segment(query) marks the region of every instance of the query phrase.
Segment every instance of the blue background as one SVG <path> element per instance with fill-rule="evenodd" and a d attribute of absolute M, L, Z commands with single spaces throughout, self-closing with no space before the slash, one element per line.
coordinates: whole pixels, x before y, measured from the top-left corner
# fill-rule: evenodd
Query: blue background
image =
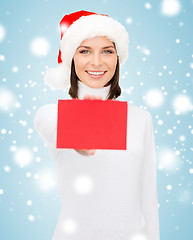
<path fill-rule="evenodd" d="M 2 91 L 7 90 L 15 96 L 15 101 L 20 103 L 20 108 L 14 107 L 7 110 L 0 109 L 0 147 L 1 151 L 0 160 L 0 240 L 47 240 L 52 238 L 60 211 L 60 200 L 57 185 L 50 185 L 47 190 L 41 188 L 37 175 L 41 175 L 42 171 L 49 171 L 55 180 L 53 162 L 43 142 L 35 130 L 33 123 L 34 114 L 39 107 L 48 103 L 56 103 L 58 98 L 67 98 L 67 92 L 50 90 L 44 83 L 43 76 L 46 66 L 57 67 L 57 59 L 60 37 L 58 30 L 59 23 L 64 15 L 81 9 L 107 14 L 121 22 L 125 27 L 130 36 L 129 53 L 129 58 L 121 68 L 120 84 L 123 91 L 121 100 L 126 100 L 130 103 L 146 109 L 152 114 L 154 126 L 157 156 L 166 148 L 175 154 L 178 150 L 178 167 L 172 169 L 157 169 L 160 226 L 161 240 L 173 239 L 178 240 L 189 240 L 193 239 L 192 225 L 193 221 L 192 165 L 193 155 L 193 128 L 192 111 L 177 115 L 172 104 L 175 97 L 181 94 L 188 97 L 192 102 L 193 90 L 193 69 L 189 66 L 193 61 L 193 4 L 192 0 L 181 1 L 182 6 L 179 14 L 172 16 L 163 16 L 160 12 L 162 1 L 147 1 L 152 5 L 151 10 L 145 7 L 146 1 L 139 0 L 133 1 L 126 0 L 118 1 L 109 0 L 89 1 L 56 1 L 52 0 L 42 1 L 0 1 L 0 23 L 4 28 L 6 32 L 5 38 L 0 42 L 0 54 L 6 58 L 0 61 L 0 85 Z M 50 43 L 50 49 L 46 56 L 36 56 L 30 49 L 30 43 L 37 37 L 43 37 Z M 14 159 L 16 152 L 13 148 L 18 149 L 25 147 L 32 153 L 32 160 L 30 164 L 21 168 Z M 155 107 L 145 101 L 144 97 L 150 89 L 158 89 L 163 95 L 163 103 Z M 143 46 L 150 50 L 151 54 L 147 55 L 136 46 Z M 132 23 L 128 25 L 127 18 L 132 18 Z M 159 119 L 163 120 L 163 125 L 158 124 Z M 13 66 L 17 66 L 18 71 L 13 71 Z M 167 129 L 172 129 L 173 133 L 169 134 Z M 132 87 L 131 94 L 126 90 Z M 172 186 L 171 190 L 167 189 L 168 184 Z M 176 43 L 176 39 L 180 39 L 180 43 Z M 26 204 L 30 200 L 32 204 Z"/>

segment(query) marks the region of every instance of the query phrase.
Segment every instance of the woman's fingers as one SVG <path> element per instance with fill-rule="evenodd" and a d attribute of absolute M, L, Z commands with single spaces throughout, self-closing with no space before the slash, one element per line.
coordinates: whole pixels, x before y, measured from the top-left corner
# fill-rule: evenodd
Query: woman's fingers
<path fill-rule="evenodd" d="M 89 94 L 85 94 L 83 98 L 84 99 L 90 99 L 90 95 Z"/>
<path fill-rule="evenodd" d="M 86 151 L 88 152 L 87 153 L 90 155 L 94 155 L 96 151 L 96 149 L 90 149 Z"/>
<path fill-rule="evenodd" d="M 95 96 L 96 95 L 85 94 L 83 98 L 83 99 L 96 100 L 102 100 L 102 96 L 101 95 Z"/>
<path fill-rule="evenodd" d="M 102 96 L 100 95 L 98 95 L 97 98 L 98 99 L 102 100 Z"/>
<path fill-rule="evenodd" d="M 96 151 L 96 149 L 87 149 L 83 150 L 79 150 L 88 155 L 94 155 L 94 154 Z"/>
<path fill-rule="evenodd" d="M 89 156 L 90 155 L 94 155 L 96 151 L 96 149 L 80 150 L 77 150 L 75 149 L 77 152 L 83 155 Z"/>

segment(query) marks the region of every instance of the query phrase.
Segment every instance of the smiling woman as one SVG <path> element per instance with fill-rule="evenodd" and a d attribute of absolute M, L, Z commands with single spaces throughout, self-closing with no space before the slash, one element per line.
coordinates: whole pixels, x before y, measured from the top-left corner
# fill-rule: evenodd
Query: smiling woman
<path fill-rule="evenodd" d="M 56 104 L 48 104 L 37 111 L 34 122 L 36 130 L 46 142 L 50 153 L 54 160 L 57 179 L 61 197 L 62 209 L 52 240 L 116 240 L 120 239 L 131 240 L 137 239 L 152 240 L 159 240 L 159 220 L 157 202 L 156 173 L 156 160 L 152 118 L 149 112 L 136 106 L 127 105 L 127 129 L 126 134 L 127 150 L 95 149 L 56 149 L 56 142 L 57 120 L 58 109 Z M 59 68 L 48 70 L 44 80 L 53 87 L 63 89 L 69 86 L 69 94 L 72 98 L 93 100 L 97 99 L 104 100 L 116 99 L 121 93 L 119 82 L 119 64 L 121 65 L 126 61 L 128 53 L 128 35 L 123 25 L 106 15 L 84 11 L 80 11 L 64 16 L 60 23 L 61 31 L 61 40 L 58 58 Z M 106 119 L 110 132 L 114 131 L 111 119 Z M 76 122 L 79 123 L 80 116 L 75 111 Z M 70 140 L 63 133 L 65 140 Z M 81 141 L 86 137 L 83 133 Z M 117 120 L 117 126 L 122 124 Z M 93 111 L 98 114 L 96 107 Z M 88 130 L 85 125 L 83 131 Z M 98 137 L 93 133 L 93 138 Z M 100 135 L 101 139 L 105 137 Z"/>

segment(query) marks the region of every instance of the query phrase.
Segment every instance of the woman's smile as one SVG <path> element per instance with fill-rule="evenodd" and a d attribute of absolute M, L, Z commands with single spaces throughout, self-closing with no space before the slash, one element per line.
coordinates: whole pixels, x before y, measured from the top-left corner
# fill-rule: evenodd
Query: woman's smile
<path fill-rule="evenodd" d="M 86 71 L 89 75 L 89 76 L 93 78 L 98 79 L 102 78 L 103 75 L 104 77 L 104 74 L 108 71 Z"/>

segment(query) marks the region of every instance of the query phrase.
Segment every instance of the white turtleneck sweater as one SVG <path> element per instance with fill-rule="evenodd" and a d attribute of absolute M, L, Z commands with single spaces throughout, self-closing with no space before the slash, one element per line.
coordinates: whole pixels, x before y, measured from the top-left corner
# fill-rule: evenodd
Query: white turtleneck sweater
<path fill-rule="evenodd" d="M 134 240 L 138 239 L 149 240 L 159 240 L 159 220 L 157 196 L 157 189 L 156 156 L 152 117 L 149 112 L 136 106 L 128 104 L 127 139 L 127 150 L 96 150 L 95 154 L 91 156 L 86 156 L 82 155 L 73 149 L 56 149 L 56 142 L 57 116 L 57 104 L 49 104 L 40 108 L 35 115 L 34 124 L 37 131 L 42 138 L 46 143 L 55 165 L 55 171 L 62 203 L 61 212 L 52 240 Z M 78 84 L 79 89 L 78 94 L 79 99 L 82 99 L 85 94 L 101 95 L 103 100 L 106 99 L 110 89 L 110 85 L 102 88 L 91 88 L 79 81 Z"/>

